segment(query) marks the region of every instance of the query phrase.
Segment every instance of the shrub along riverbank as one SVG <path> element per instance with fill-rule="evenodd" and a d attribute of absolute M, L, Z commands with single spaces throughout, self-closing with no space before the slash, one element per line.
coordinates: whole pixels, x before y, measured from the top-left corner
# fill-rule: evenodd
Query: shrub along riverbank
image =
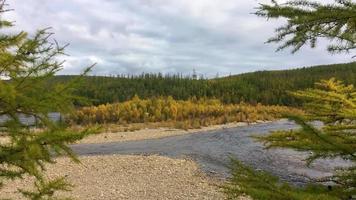
<path fill-rule="evenodd" d="M 81 108 L 71 115 L 69 120 L 73 123 L 82 125 L 93 124 L 119 124 L 123 125 L 131 123 L 171 122 L 175 123 L 177 128 L 200 128 L 198 127 L 233 122 L 246 122 L 267 121 L 282 117 L 283 114 L 292 112 L 294 113 L 302 111 L 293 108 L 282 106 L 266 106 L 259 104 L 255 105 L 251 105 L 243 103 L 237 104 L 224 104 L 216 99 L 203 99 L 175 100 L 171 97 L 163 97 L 147 99 L 141 99 L 136 96 L 133 99 L 122 103 L 108 104 Z"/>

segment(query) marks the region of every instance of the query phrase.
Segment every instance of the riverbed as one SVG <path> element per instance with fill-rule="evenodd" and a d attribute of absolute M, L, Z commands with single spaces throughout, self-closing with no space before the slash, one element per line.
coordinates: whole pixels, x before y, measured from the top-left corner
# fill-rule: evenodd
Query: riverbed
<path fill-rule="evenodd" d="M 319 160 L 309 167 L 305 165 L 305 160 L 310 152 L 298 152 L 287 149 L 266 149 L 264 145 L 250 137 L 254 135 L 265 135 L 276 130 L 287 130 L 299 128 L 294 122 L 284 119 L 273 122 L 264 123 L 232 128 L 222 129 L 169 137 L 136 141 L 120 142 L 114 142 L 94 144 L 77 144 L 71 146 L 74 151 L 80 155 L 109 155 L 113 154 L 130 155 L 156 155 L 165 156 L 173 158 L 187 158 L 196 161 L 204 172 L 215 177 L 226 178 L 230 176 L 229 165 L 231 158 L 237 159 L 254 168 L 260 170 L 265 170 L 279 177 L 283 180 L 298 185 L 303 185 L 309 182 L 311 178 L 319 178 L 331 175 L 335 167 L 344 166 L 348 165 L 342 159 L 324 160 Z"/>

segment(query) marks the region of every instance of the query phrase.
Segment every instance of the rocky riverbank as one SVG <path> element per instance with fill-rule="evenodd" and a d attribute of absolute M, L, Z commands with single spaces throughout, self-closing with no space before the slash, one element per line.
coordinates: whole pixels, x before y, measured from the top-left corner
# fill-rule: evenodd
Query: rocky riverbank
<path fill-rule="evenodd" d="M 97 200 L 136 199 L 145 199 L 149 200 L 164 199 L 215 199 L 223 199 L 224 195 L 220 192 L 219 185 L 223 182 L 208 177 L 201 172 L 197 164 L 191 160 L 183 159 L 175 159 L 153 155 L 147 156 L 113 155 L 105 156 L 84 156 L 80 157 L 82 164 L 79 165 L 74 163 L 67 158 L 58 158 L 56 164 L 47 167 L 49 177 L 66 176 L 69 181 L 75 185 L 72 192 L 61 193 L 60 195 L 68 197 L 70 196 L 76 199 Z M 26 178 L 5 185 L 0 194 L 0 198 L 7 198 L 20 199 L 22 198 L 14 193 L 17 187 L 23 187 L 28 188 L 32 183 L 31 179 Z"/>

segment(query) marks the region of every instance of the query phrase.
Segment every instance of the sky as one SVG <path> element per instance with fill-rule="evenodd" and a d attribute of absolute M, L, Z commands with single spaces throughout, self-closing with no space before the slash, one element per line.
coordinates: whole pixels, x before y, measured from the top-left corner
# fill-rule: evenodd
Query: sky
<path fill-rule="evenodd" d="M 154 73 L 172 74 L 181 73 L 189 76 L 195 69 L 198 74 L 209 77 L 221 76 L 261 70 L 276 70 L 323 64 L 340 63 L 354 61 L 349 54 L 332 55 L 326 52 L 326 41 L 321 41 L 316 49 L 305 47 L 294 55 L 288 50 L 276 52 L 277 44 L 265 44 L 266 40 L 273 35 L 274 29 L 284 24 L 284 20 L 268 20 L 252 15 L 259 3 L 269 3 L 266 0 L 124 0 L 8 0 L 7 2 L 14 11 L 6 13 L 6 18 L 15 21 L 16 29 L 26 31 L 33 35 L 36 29 L 51 27 L 55 39 L 61 44 L 70 44 L 67 48 L 64 67 L 60 74 L 79 74 L 86 66 L 97 63 L 90 74 L 101 75 Z"/>

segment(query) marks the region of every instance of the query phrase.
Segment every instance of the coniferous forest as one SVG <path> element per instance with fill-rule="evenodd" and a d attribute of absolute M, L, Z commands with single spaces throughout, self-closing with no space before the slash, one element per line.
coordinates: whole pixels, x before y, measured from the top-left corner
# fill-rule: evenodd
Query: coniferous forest
<path fill-rule="evenodd" d="M 271 51 L 255 44 L 262 32 L 271 30 L 244 14 L 248 10 L 254 9 L 256 13 L 248 13 L 265 19 L 283 19 L 287 23 L 274 29 L 275 35 L 265 43 L 279 43 L 276 51 L 287 49 L 294 53 L 307 45 L 313 48 L 319 46 L 319 38 L 330 54 L 346 53 L 352 59 L 356 59 L 356 2 L 349 0 L 320 1 L 316 0 L 271 0 L 269 4 L 250 1 L 251 5 L 235 1 L 187 1 L 181 5 L 171 3 L 179 1 L 89 1 L 52 1 L 48 3 L 34 0 L 27 4 L 14 1 L 17 6 L 14 10 L 6 0 L 0 0 L 0 76 L 0 199 L 56 200 L 60 199 L 205 199 L 298 200 L 356 200 L 356 61 L 343 58 L 349 63 L 289 68 L 296 63 L 315 63 L 314 57 L 324 63 L 327 58 L 318 51 L 295 59 L 283 56 L 277 60 L 266 59 Z M 284 61 L 286 66 L 278 66 L 281 70 L 259 71 L 239 74 L 220 77 L 205 77 L 193 71 L 193 75 L 151 73 L 133 74 L 145 67 L 155 72 L 179 66 L 187 67 L 175 70 L 187 74 L 191 66 L 201 65 L 200 73 L 219 73 L 221 69 L 235 71 L 231 68 L 256 63 L 270 66 Z M 74 55 L 67 64 L 65 59 L 67 44 L 60 44 L 64 38 L 76 47 L 69 50 Z M 95 64 L 123 68 L 92 71 Z M 97 75 L 124 69 L 132 74 Z M 53 24 L 53 29 L 31 27 L 38 24 Z M 81 73 L 74 68 L 88 64 Z M 60 35 L 58 42 L 53 35 L 58 31 Z M 71 73 L 78 75 L 57 75 Z"/>
<path fill-rule="evenodd" d="M 102 76 L 92 76 L 84 77 L 81 87 L 77 89 L 77 95 L 91 99 L 91 104 L 96 105 L 119 102 L 123 102 L 131 99 L 136 95 L 142 99 L 163 96 L 171 96 L 177 100 L 187 100 L 192 97 L 201 98 L 216 98 L 225 103 L 237 103 L 244 102 L 252 104 L 261 103 L 265 105 L 274 105 L 297 106 L 301 105 L 301 102 L 291 95 L 288 94 L 289 92 L 313 87 L 314 83 L 322 79 L 328 79 L 334 77 L 339 80 L 341 80 L 346 84 L 356 84 L 356 62 L 352 63 L 307 67 L 289 70 L 271 71 L 261 71 L 225 77 L 208 79 L 196 79 L 192 77 L 178 75 L 144 74 L 137 76 L 128 76 L 122 75 L 106 77 Z M 58 82 L 66 82 L 73 78 L 73 76 L 57 76 L 51 81 Z M 83 103 L 76 103 L 80 105 Z"/>

